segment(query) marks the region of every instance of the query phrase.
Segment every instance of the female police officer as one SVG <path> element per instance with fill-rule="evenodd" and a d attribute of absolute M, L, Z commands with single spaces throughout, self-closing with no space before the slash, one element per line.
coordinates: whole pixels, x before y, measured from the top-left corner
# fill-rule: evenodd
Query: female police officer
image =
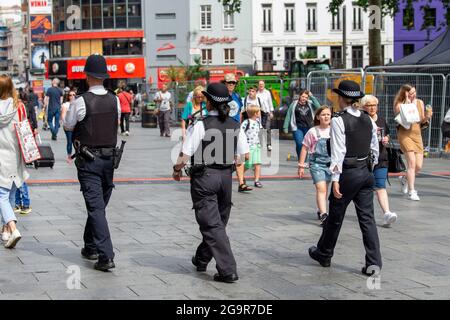
<path fill-rule="evenodd" d="M 229 110 L 228 103 L 231 99 L 226 86 L 220 83 L 210 84 L 203 93 L 207 98 L 207 107 L 209 116 L 197 122 L 188 129 L 186 139 L 183 145 L 182 151 L 173 170 L 173 178 L 179 182 L 181 175 L 181 170 L 190 158 L 192 167 L 190 171 L 191 181 L 191 195 L 196 216 L 203 239 L 191 261 L 200 272 L 205 271 L 209 262 L 214 258 L 218 272 L 214 277 L 215 281 L 230 283 L 238 280 L 236 264 L 225 228 L 228 222 L 232 203 L 232 174 L 235 161 L 239 163 L 240 155 L 244 154 L 248 155 L 249 149 L 246 139 L 240 131 L 238 123 L 228 116 Z"/>
<path fill-rule="evenodd" d="M 340 83 L 339 88 L 332 90 L 339 95 L 339 102 L 342 112 L 332 119 L 331 126 L 331 165 L 333 188 L 329 201 L 329 217 L 326 222 L 320 239 L 317 246 L 309 248 L 309 255 L 324 267 L 329 267 L 345 214 L 347 207 L 352 200 L 354 202 L 366 252 L 366 261 L 362 271 L 365 275 L 370 275 L 374 272 L 380 271 L 382 265 L 379 241 L 374 215 L 373 194 L 374 177 L 372 171 L 371 157 L 378 162 L 379 147 L 377 135 L 377 126 L 367 113 L 359 111 L 355 106 L 354 102 L 364 97 L 359 85 L 352 81 L 345 80 Z"/>

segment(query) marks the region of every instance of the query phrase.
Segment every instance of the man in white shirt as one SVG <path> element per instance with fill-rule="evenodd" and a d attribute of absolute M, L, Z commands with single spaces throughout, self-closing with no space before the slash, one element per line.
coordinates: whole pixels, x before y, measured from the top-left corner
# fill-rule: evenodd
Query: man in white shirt
<path fill-rule="evenodd" d="M 261 102 L 261 113 L 262 127 L 266 130 L 267 134 L 267 147 L 268 151 L 272 151 L 271 140 L 271 121 L 273 118 L 274 107 L 273 104 L 271 92 L 265 88 L 265 82 L 261 80 L 258 84 L 258 89 L 257 96 Z"/>
<path fill-rule="evenodd" d="M 172 103 L 171 98 L 172 98 L 171 94 L 168 90 L 168 84 L 163 84 L 161 90 L 156 93 L 154 100 L 156 103 L 159 110 L 158 119 L 160 130 L 160 136 L 171 137 L 170 130 L 170 118 Z"/>
<path fill-rule="evenodd" d="M 339 101 L 342 112 L 332 119 L 331 126 L 331 164 L 330 169 L 332 173 L 332 194 L 330 195 L 329 216 L 324 225 L 322 235 L 316 247 L 312 246 L 309 250 L 310 257 L 318 262 L 324 267 L 329 268 L 346 210 L 351 201 L 354 202 L 359 223 L 363 237 L 363 241 L 366 253 L 365 265 L 362 269 L 362 273 L 369 276 L 380 271 L 382 266 L 379 240 L 374 215 L 373 195 L 374 177 L 372 171 L 374 166 L 378 160 L 379 146 L 377 135 L 377 126 L 367 113 L 359 111 L 353 103 L 365 96 L 356 82 L 346 80 L 341 82 L 338 89 L 332 90 L 339 95 Z"/>

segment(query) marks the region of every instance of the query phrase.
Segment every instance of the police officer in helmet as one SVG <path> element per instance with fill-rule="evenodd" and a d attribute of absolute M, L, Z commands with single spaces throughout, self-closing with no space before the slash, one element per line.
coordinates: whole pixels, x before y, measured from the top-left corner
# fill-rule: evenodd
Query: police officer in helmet
<path fill-rule="evenodd" d="M 173 169 L 173 178 L 178 181 L 180 180 L 182 169 L 189 160 L 192 166 L 190 170 L 191 184 L 191 195 L 196 217 L 203 239 L 191 261 L 200 273 L 206 271 L 208 263 L 214 258 L 218 272 L 214 277 L 215 281 L 230 283 L 238 280 L 236 261 L 233 255 L 226 229 L 230 214 L 232 203 L 232 175 L 236 160 L 241 166 L 240 155 L 244 154 L 248 157 L 249 147 L 245 135 L 239 129 L 239 123 L 228 116 L 229 112 L 228 103 L 231 99 L 226 86 L 220 83 L 215 83 L 209 85 L 203 93 L 207 98 L 208 117 L 200 120 L 188 128 L 186 139 L 183 145 L 182 152 Z"/>
<path fill-rule="evenodd" d="M 89 260 L 98 260 L 93 267 L 101 271 L 107 271 L 115 267 L 113 248 L 105 211 L 114 187 L 113 180 L 115 163 L 118 124 L 120 117 L 120 105 L 119 100 L 114 93 L 106 90 L 103 85 L 104 79 L 108 78 L 106 59 L 100 55 L 92 55 L 87 59 L 84 71 L 86 74 L 89 91 L 78 98 L 66 116 L 65 127 L 74 128 L 73 138 L 75 147 L 77 151 L 75 163 L 78 171 L 78 177 L 88 213 L 84 234 L 84 246 L 81 252 L 82 256 Z"/>
<path fill-rule="evenodd" d="M 372 170 L 378 159 L 379 147 L 377 136 L 377 126 L 367 113 L 360 111 L 354 103 L 363 97 L 359 84 L 346 80 L 341 82 L 338 89 L 332 90 L 339 95 L 339 104 L 342 111 L 333 118 L 331 124 L 331 168 L 333 185 L 329 200 L 329 216 L 325 223 L 320 239 L 316 247 L 310 247 L 309 252 L 310 257 L 319 262 L 322 267 L 329 267 L 348 204 L 353 200 L 361 231 L 366 254 L 365 259 L 365 265 L 362 269 L 362 274 L 371 275 L 381 270 L 382 263 L 378 233 L 374 216 L 373 193 L 374 178 Z"/>

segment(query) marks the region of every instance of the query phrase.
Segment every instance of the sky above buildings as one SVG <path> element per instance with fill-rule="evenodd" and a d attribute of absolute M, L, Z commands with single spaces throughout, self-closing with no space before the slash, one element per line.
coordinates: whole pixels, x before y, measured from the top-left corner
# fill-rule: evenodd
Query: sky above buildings
<path fill-rule="evenodd" d="M 19 5 L 20 4 L 20 0 L 1 0 L 0 5 L 3 6 Z"/>

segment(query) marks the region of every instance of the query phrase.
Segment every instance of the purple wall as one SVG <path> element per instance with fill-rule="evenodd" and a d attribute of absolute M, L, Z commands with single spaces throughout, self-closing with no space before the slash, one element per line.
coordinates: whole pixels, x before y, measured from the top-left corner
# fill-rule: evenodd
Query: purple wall
<path fill-rule="evenodd" d="M 394 18 L 394 60 L 398 60 L 404 57 L 403 48 L 404 44 L 415 44 L 415 51 L 417 51 L 436 38 L 443 32 L 445 31 L 445 27 L 440 29 L 440 24 L 446 21 L 445 16 L 446 12 L 441 1 L 431 1 L 430 8 L 436 8 L 436 28 L 431 30 L 428 35 L 427 30 L 421 30 L 424 20 L 423 12 L 420 7 L 430 2 L 427 0 L 421 0 L 413 3 L 414 9 L 414 28 L 410 30 L 405 29 L 403 26 L 403 10 L 406 6 L 406 1 L 400 1 L 399 11 Z"/>

